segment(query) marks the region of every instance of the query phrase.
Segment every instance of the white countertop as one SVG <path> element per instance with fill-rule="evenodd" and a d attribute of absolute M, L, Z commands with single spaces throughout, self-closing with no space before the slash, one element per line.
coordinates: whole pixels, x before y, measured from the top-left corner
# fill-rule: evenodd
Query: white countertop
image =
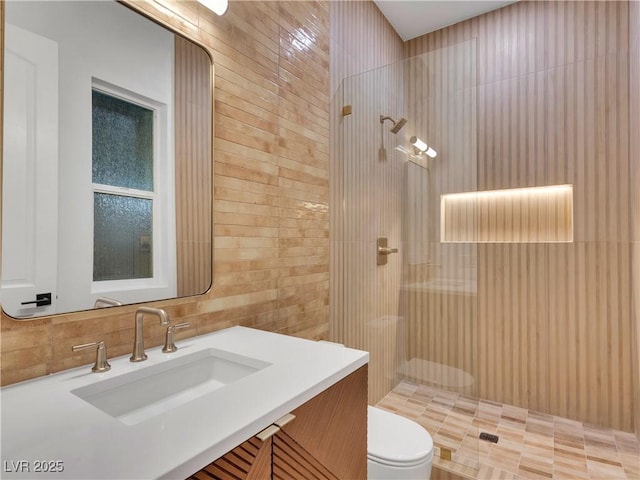
<path fill-rule="evenodd" d="M 171 354 L 163 354 L 158 347 L 147 350 L 148 361 L 132 364 L 127 356 L 109 360 L 112 369 L 104 373 L 92 373 L 89 365 L 6 387 L 0 390 L 0 449 L 1 453 L 0 478 L 119 479 L 185 478 L 241 443 L 368 362 L 369 356 L 367 352 L 241 327 L 234 327 L 214 333 L 177 341 L 178 351 Z M 74 395 L 71 390 L 156 364 L 167 362 L 206 347 L 212 347 L 263 361 L 272 364 L 233 383 L 134 425 L 127 425 Z M 62 462 L 64 470 L 58 473 L 34 473 L 36 462 Z"/>

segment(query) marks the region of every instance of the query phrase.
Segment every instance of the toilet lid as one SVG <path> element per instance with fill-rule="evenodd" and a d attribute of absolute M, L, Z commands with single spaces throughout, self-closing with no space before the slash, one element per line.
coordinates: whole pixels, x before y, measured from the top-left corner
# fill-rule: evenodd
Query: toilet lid
<path fill-rule="evenodd" d="M 413 421 L 395 414 L 374 407 L 368 406 L 368 456 L 370 460 L 383 464 L 394 466 L 413 466 L 421 463 L 431 458 L 433 450 L 433 441 L 427 430 Z"/>

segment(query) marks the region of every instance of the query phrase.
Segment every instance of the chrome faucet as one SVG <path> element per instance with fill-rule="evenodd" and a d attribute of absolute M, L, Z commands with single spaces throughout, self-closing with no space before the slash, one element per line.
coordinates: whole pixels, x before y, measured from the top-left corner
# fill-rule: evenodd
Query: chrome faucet
<path fill-rule="evenodd" d="M 140 362 L 146 360 L 147 356 L 144 351 L 143 319 L 145 314 L 155 315 L 159 317 L 161 325 L 165 325 L 169 324 L 169 318 L 167 313 L 163 309 L 146 307 L 140 307 L 136 310 L 135 321 L 135 337 L 133 351 L 130 361 L 133 362 Z"/>

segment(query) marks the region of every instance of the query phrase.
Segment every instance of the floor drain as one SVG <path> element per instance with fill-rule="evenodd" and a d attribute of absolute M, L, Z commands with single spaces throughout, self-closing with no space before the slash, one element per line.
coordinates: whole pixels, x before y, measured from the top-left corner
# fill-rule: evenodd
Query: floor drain
<path fill-rule="evenodd" d="M 494 443 L 498 443 L 499 438 L 498 435 L 491 434 L 486 432 L 481 432 L 479 436 L 480 440 L 485 440 Z"/>

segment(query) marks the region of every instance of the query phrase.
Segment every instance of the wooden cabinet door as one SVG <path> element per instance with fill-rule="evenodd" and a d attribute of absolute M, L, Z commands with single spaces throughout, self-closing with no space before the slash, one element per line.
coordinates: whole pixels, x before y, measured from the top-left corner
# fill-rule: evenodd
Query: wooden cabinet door
<path fill-rule="evenodd" d="M 187 480 L 266 480 L 271 479 L 271 463 L 272 439 L 270 438 L 263 442 L 256 437 L 253 437 L 194 474 Z"/>
<path fill-rule="evenodd" d="M 356 371 L 293 411 L 295 420 L 283 426 L 275 435 L 263 441 L 255 437 L 245 442 L 190 477 L 189 480 L 351 480 L 367 479 L 367 365 Z"/>
<path fill-rule="evenodd" d="M 313 458 L 333 476 L 318 478 L 337 478 L 341 480 L 367 479 L 367 365 L 356 371 L 293 411 L 296 419 L 282 428 L 274 437 L 274 474 L 275 467 L 282 458 L 277 453 L 281 447 L 283 454 L 289 449 L 294 450 L 304 458 Z M 317 478 L 310 476 L 296 479 L 307 478 Z M 306 452 L 306 457 L 300 452 Z M 295 449 L 291 441 L 295 442 Z"/>
<path fill-rule="evenodd" d="M 276 434 L 273 438 L 272 467 L 272 480 L 300 480 L 304 479 L 323 480 L 340 480 L 333 473 L 291 437 L 282 431 Z"/>

